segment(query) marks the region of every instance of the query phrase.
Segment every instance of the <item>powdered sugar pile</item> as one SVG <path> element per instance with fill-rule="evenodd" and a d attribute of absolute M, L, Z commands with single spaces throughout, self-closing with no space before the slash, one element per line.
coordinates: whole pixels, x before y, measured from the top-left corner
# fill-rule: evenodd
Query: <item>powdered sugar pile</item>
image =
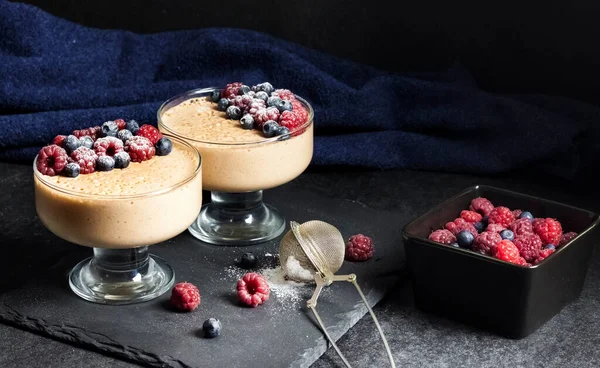
<path fill-rule="evenodd" d="M 299 281 L 306 282 L 314 281 L 314 277 L 313 272 L 309 269 L 304 268 L 297 259 L 293 256 L 289 256 L 285 263 L 285 271 L 288 277 L 291 279 Z"/>

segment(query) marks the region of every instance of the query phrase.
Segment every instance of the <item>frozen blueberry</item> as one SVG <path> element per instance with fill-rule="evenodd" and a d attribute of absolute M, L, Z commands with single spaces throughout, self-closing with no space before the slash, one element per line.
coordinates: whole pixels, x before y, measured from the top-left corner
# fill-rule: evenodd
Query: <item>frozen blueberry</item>
<path fill-rule="evenodd" d="M 290 138 L 290 132 L 289 128 L 283 126 L 279 126 L 276 136 L 280 136 L 279 140 L 286 140 Z"/>
<path fill-rule="evenodd" d="M 243 129 L 250 130 L 252 130 L 254 127 L 254 119 L 251 114 L 246 114 L 240 119 L 240 123 Z"/>
<path fill-rule="evenodd" d="M 216 103 L 219 102 L 220 98 L 220 90 L 213 90 L 211 93 L 211 101 Z"/>
<path fill-rule="evenodd" d="M 292 105 L 290 101 L 278 99 L 280 100 L 276 102 L 274 106 L 278 109 L 281 114 L 284 111 L 291 111 L 292 109 Z"/>
<path fill-rule="evenodd" d="M 133 135 L 136 135 L 139 129 L 139 125 L 137 121 L 135 120 L 129 120 L 126 124 L 125 129 L 129 130 Z"/>
<path fill-rule="evenodd" d="M 238 93 L 239 95 L 243 95 L 248 93 L 251 92 L 251 88 L 250 87 L 246 85 L 242 85 L 239 90 Z"/>
<path fill-rule="evenodd" d="M 487 215 L 483 217 L 482 220 L 482 222 L 485 223 L 483 224 L 487 226 L 488 224 L 488 217 Z"/>
<path fill-rule="evenodd" d="M 531 221 L 533 221 L 534 217 L 529 211 L 523 211 L 519 216 L 519 218 L 526 218 L 530 220 Z"/>
<path fill-rule="evenodd" d="M 457 241 L 460 247 L 470 249 L 472 244 L 474 240 L 474 236 L 473 235 L 470 231 L 466 230 L 462 230 L 456 235 Z"/>
<path fill-rule="evenodd" d="M 226 114 L 229 119 L 235 120 L 239 120 L 242 116 L 242 112 L 240 108 L 232 105 L 232 106 L 227 107 Z"/>
<path fill-rule="evenodd" d="M 269 97 L 269 96 L 266 92 L 262 91 L 260 91 L 256 93 L 254 97 L 257 99 L 260 99 L 266 102 L 265 103 L 268 101 Z"/>
<path fill-rule="evenodd" d="M 482 220 L 473 224 L 478 233 L 482 233 L 485 228 L 486 227 Z"/>
<path fill-rule="evenodd" d="M 205 337 L 208 338 L 214 338 L 220 335 L 221 331 L 221 324 L 219 320 L 215 318 L 209 318 L 208 320 L 204 321 L 202 328 Z"/>
<path fill-rule="evenodd" d="M 229 106 L 230 103 L 228 99 L 226 98 L 221 98 L 218 103 L 218 110 L 222 111 L 226 111 Z"/>
<path fill-rule="evenodd" d="M 543 248 L 546 249 L 556 249 L 555 245 L 553 244 L 548 244 Z"/>
<path fill-rule="evenodd" d="M 514 235 L 513 231 L 506 229 L 504 230 L 503 230 L 499 233 L 502 239 L 513 241 L 514 239 Z"/>
<path fill-rule="evenodd" d="M 69 154 L 81 146 L 81 141 L 77 137 L 73 135 L 68 135 L 63 142 L 63 146 L 67 152 Z"/>
<path fill-rule="evenodd" d="M 280 127 L 274 120 L 268 120 L 263 126 L 263 131 L 264 135 L 268 138 L 276 136 L 277 133 Z"/>
<path fill-rule="evenodd" d="M 256 85 L 252 87 L 252 90 L 255 92 L 263 91 L 267 93 L 269 95 L 273 92 L 274 88 L 271 83 L 267 82 L 265 82 Z"/>
<path fill-rule="evenodd" d="M 115 160 L 110 156 L 99 156 L 96 162 L 96 170 L 99 171 L 111 171 L 115 166 Z"/>
<path fill-rule="evenodd" d="M 125 129 L 118 131 L 117 137 L 125 143 L 127 140 L 133 137 L 133 133 L 130 131 L 126 129 Z"/>
<path fill-rule="evenodd" d="M 280 105 L 282 101 L 283 100 L 278 97 L 269 97 L 266 102 L 267 102 L 267 107 L 277 107 L 277 105 Z"/>
<path fill-rule="evenodd" d="M 121 151 L 113 156 L 114 162 L 114 167 L 119 169 L 123 169 L 128 167 L 131 161 L 130 157 L 128 153 L 124 151 Z"/>
<path fill-rule="evenodd" d="M 257 260 L 256 256 L 252 253 L 251 252 L 247 252 L 242 255 L 239 264 L 240 267 L 246 269 L 252 269 L 256 267 L 257 265 Z"/>
<path fill-rule="evenodd" d="M 169 154 L 172 150 L 172 143 L 170 139 L 166 137 L 161 137 L 155 145 L 156 155 L 161 156 L 165 156 Z"/>
<path fill-rule="evenodd" d="M 448 244 L 453 247 L 459 248 L 460 247 L 458 243 L 457 242 L 453 242 L 453 243 Z"/>
<path fill-rule="evenodd" d="M 94 140 L 91 137 L 87 136 L 83 136 L 79 139 L 80 141 L 80 145 L 81 147 L 85 147 L 91 149 L 93 149 Z"/>
<path fill-rule="evenodd" d="M 65 166 L 64 170 L 64 174 L 69 177 L 77 177 L 80 173 L 80 168 L 79 164 L 75 163 L 69 163 Z"/>
<path fill-rule="evenodd" d="M 116 137 L 119 129 L 118 130 L 118 125 L 113 121 L 107 121 L 102 124 L 101 128 L 101 132 L 102 137 L 113 136 L 111 137 Z"/>

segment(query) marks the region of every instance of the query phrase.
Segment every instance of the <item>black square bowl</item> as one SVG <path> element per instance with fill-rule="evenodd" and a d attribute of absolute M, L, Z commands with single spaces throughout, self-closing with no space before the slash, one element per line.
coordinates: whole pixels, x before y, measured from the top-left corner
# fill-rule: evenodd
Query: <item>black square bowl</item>
<path fill-rule="evenodd" d="M 597 214 L 564 204 L 494 187 L 479 185 L 466 189 L 461 193 L 445 201 L 405 226 L 403 233 L 408 268 L 412 282 L 415 306 L 419 309 L 486 330 L 505 337 L 517 339 L 529 335 L 558 313 L 568 304 L 580 295 L 595 242 L 599 219 Z M 505 206 L 512 209 L 519 208 L 533 213 L 535 217 L 551 217 L 559 220 L 565 232 L 575 231 L 578 236 L 539 264 L 531 267 L 518 266 L 466 250 L 436 243 L 427 239 L 432 230 L 442 228 L 446 222 L 454 220 L 461 210 L 467 209 L 472 199 L 484 196 L 497 206 Z"/>

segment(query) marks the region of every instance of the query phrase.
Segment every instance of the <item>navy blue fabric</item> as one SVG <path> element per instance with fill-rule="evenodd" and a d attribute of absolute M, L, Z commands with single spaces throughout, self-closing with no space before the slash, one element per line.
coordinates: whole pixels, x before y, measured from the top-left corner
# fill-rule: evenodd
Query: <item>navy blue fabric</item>
<path fill-rule="evenodd" d="M 564 98 L 537 96 L 499 96 L 481 90 L 466 70 L 456 65 L 445 71 L 419 74 L 393 74 L 340 59 L 259 33 L 236 29 L 203 29 L 142 35 L 124 31 L 87 28 L 50 15 L 32 6 L 0 1 L 0 159 L 6 161 L 31 160 L 40 148 L 56 135 L 122 117 L 156 125 L 156 110 L 163 101 L 186 90 L 237 81 L 252 84 L 269 81 L 275 86 L 291 89 L 311 102 L 315 110 L 316 141 L 313 165 L 345 165 L 381 168 L 404 168 L 475 173 L 496 173 L 533 164 L 548 173 L 571 177 L 582 170 L 593 166 L 598 149 L 598 130 L 595 126 L 600 115 L 597 107 Z"/>

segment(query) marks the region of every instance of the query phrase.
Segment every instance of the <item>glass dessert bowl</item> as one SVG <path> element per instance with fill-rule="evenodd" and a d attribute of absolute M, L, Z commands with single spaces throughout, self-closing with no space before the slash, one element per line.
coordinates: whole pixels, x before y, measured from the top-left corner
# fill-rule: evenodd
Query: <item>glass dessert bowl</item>
<path fill-rule="evenodd" d="M 186 142 L 175 137 L 169 137 L 172 142 L 172 152 L 166 156 L 156 156 L 145 162 L 133 162 L 125 169 L 102 172 L 98 171 L 77 177 L 49 176 L 42 174 L 36 166 L 37 156 L 34 162 L 34 184 L 36 211 L 43 224 L 55 235 L 72 243 L 93 248 L 93 256 L 77 264 L 69 274 L 70 287 L 79 297 L 92 302 L 107 304 L 128 304 L 150 300 L 159 296 L 171 288 L 174 282 L 174 271 L 164 260 L 148 253 L 148 246 L 167 240 L 184 231 L 195 219 L 202 204 L 202 160 L 197 150 Z"/>
<path fill-rule="evenodd" d="M 220 92 L 215 87 L 189 91 L 165 101 L 158 111 L 158 127 L 161 132 L 182 138 L 195 146 L 203 157 L 203 189 L 211 191 L 211 202 L 203 207 L 197 219 L 189 228 L 191 234 L 202 241 L 219 245 L 249 245 L 268 241 L 282 234 L 286 226 L 284 217 L 273 207 L 263 203 L 263 191 L 285 184 L 300 175 L 311 163 L 313 152 L 313 109 L 306 101 L 296 95 L 295 98 L 305 111 L 305 118 L 300 125 L 282 135 L 267 137 L 259 130 L 240 127 L 240 120 L 232 120 L 210 100 L 211 94 Z"/>

